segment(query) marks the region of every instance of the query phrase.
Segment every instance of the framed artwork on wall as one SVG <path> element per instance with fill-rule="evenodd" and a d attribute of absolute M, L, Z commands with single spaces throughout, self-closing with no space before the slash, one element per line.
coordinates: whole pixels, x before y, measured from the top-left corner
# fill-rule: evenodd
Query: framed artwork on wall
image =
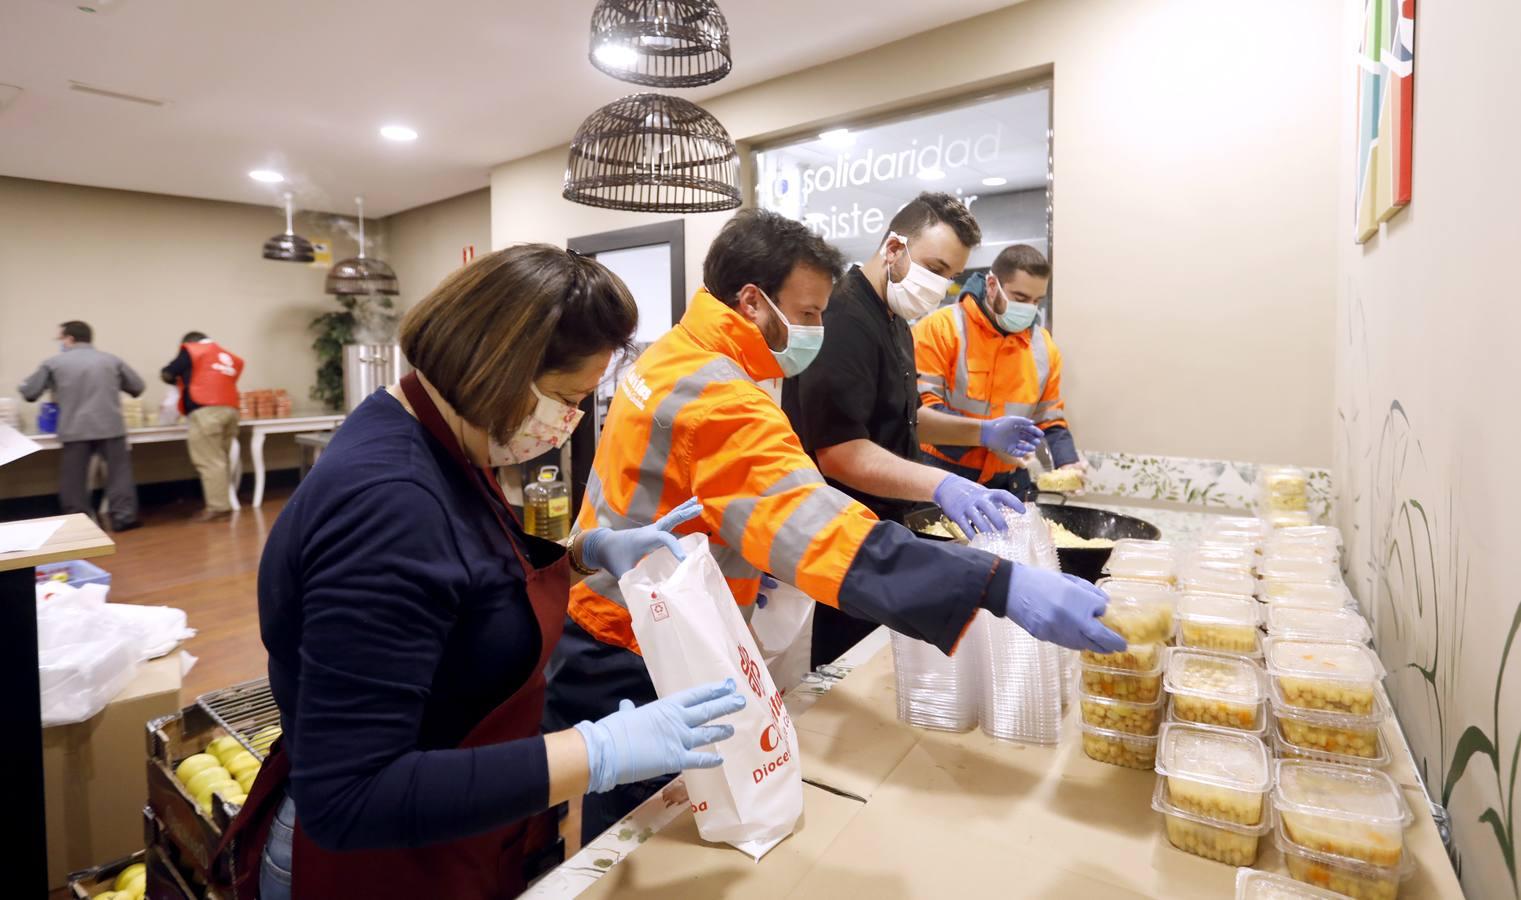
<path fill-rule="evenodd" d="M 1356 241 L 1361 244 L 1376 234 L 1381 223 L 1393 217 L 1411 201 L 1412 172 L 1415 0 L 1363 0 L 1362 26 L 1356 63 L 1357 93 L 1357 189 L 1355 213 Z"/>

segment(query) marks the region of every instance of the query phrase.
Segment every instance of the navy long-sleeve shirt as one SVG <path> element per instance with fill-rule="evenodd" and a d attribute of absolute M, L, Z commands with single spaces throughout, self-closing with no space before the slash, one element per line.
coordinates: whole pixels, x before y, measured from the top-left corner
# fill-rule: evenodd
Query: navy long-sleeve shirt
<path fill-rule="evenodd" d="M 467 749 L 455 749 L 473 727 L 528 680 L 536 663 L 541 642 L 519 562 L 486 502 L 464 472 L 392 396 L 378 391 L 349 417 L 278 518 L 263 550 L 258 587 L 261 630 L 292 769 L 290 787 L 301 826 L 318 845 L 335 850 L 416 846 L 481 833 L 543 810 L 548 806 L 548 769 L 543 736 Z"/>

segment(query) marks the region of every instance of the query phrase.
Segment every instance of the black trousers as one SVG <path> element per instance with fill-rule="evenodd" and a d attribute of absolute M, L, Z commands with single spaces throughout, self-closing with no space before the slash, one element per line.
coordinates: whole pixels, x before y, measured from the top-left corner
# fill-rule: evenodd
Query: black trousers
<path fill-rule="evenodd" d="M 584 720 L 595 721 L 615 711 L 623 698 L 640 705 L 657 700 L 657 695 L 642 658 L 629 650 L 600 642 L 567 616 L 563 636 L 546 668 L 547 688 L 543 726 L 546 733 L 567 729 Z M 619 786 L 607 792 L 585 794 L 582 807 L 582 845 L 597 837 L 668 783 L 672 776 L 661 777 Z"/>
<path fill-rule="evenodd" d="M 92 504 L 89 477 L 91 460 L 98 455 L 104 458 L 107 468 L 106 496 L 109 504 L 109 517 L 114 527 L 121 527 L 137 522 L 138 505 L 130 454 L 125 436 L 107 439 L 63 442 L 61 450 L 59 481 L 59 500 L 64 514 L 83 513 L 94 519 L 98 518 Z"/>

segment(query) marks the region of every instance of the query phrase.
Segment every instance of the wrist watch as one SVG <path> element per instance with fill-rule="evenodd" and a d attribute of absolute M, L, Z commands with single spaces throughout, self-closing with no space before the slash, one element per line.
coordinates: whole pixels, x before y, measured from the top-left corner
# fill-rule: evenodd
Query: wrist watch
<path fill-rule="evenodd" d="M 578 574 L 588 577 L 596 574 L 599 570 L 585 566 L 582 559 L 582 550 L 585 532 L 579 532 L 572 538 L 568 551 L 570 566 Z"/>

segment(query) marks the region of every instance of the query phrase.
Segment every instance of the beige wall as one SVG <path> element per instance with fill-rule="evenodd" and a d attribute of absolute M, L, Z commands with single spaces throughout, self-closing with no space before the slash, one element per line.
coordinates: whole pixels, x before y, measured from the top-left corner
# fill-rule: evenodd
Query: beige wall
<path fill-rule="evenodd" d="M 1516 298 L 1514 257 L 1521 244 L 1521 169 L 1516 166 L 1521 122 L 1501 112 L 1508 91 L 1521 82 L 1521 62 L 1510 46 L 1521 27 L 1521 8 L 1509 0 L 1474 0 L 1470 3 L 1417 6 L 1412 204 L 1364 246 L 1353 243 L 1353 77 L 1350 59 L 1341 62 L 1342 106 L 1337 122 L 1343 138 L 1335 247 L 1341 262 L 1335 352 L 1337 413 L 1335 473 L 1340 524 L 1347 538 L 1351 581 L 1375 629 L 1388 687 L 1432 796 L 1449 807 L 1468 897 L 1521 897 L 1514 869 L 1521 818 L 1516 792 L 1521 705 L 1521 647 L 1514 644 L 1521 615 L 1512 560 L 1521 541 L 1521 473 L 1513 453 L 1521 443 L 1514 393 L 1521 376 L 1513 343 L 1521 324 Z M 1344 0 L 1352 36 L 1362 0 Z"/>
<path fill-rule="evenodd" d="M 402 282 L 402 301 L 406 306 L 423 297 L 446 275 L 461 264 L 461 247 L 473 245 L 478 256 L 491 251 L 491 209 L 489 188 L 482 189 L 392 215 L 383 220 L 391 262 Z"/>
<path fill-rule="evenodd" d="M 307 322 L 333 302 L 323 292 L 324 268 L 262 260 L 262 242 L 284 229 L 283 214 L 271 208 L 0 177 L 0 396 L 17 397 L 16 386 L 41 360 L 56 352 L 57 323 L 77 317 L 94 326 L 97 346 L 123 358 L 150 383 L 144 400 L 155 410 L 165 391 L 156 374 L 174 355 L 181 335 L 191 329 L 203 330 L 247 359 L 241 387 L 288 389 L 298 409 L 307 405 L 316 365 Z M 47 459 L 23 462 L 0 472 L 0 496 L 52 492 L 53 454 Z M 180 444 L 173 453 L 141 450 L 137 467 L 140 481 L 193 477 Z M 338 259 L 354 254 L 356 246 L 332 216 L 297 217 L 297 232 L 311 238 L 333 240 Z M 22 410 L 29 421 L 35 420 L 36 406 L 28 403 Z"/>
<path fill-rule="evenodd" d="M 1068 361 L 1068 403 L 1079 444 L 1094 449 L 1324 465 L 1330 461 L 1332 407 L 1329 394 L 1335 297 L 1336 115 L 1344 47 L 1339 39 L 1340 9 L 1320 0 L 1290 0 L 1267 14 L 1246 4 L 1191 0 L 1033 0 L 705 102 L 740 142 L 810 131 L 892 108 L 1054 70 L 1055 190 L 1054 252 L 1059 286 L 1058 337 Z M 492 174 L 492 231 L 495 247 L 522 240 L 550 241 L 667 218 L 578 207 L 559 198 L 566 149 L 557 148 L 500 166 Z M 703 252 L 726 215 L 708 214 L 687 219 L 688 288 L 697 286 Z"/>

